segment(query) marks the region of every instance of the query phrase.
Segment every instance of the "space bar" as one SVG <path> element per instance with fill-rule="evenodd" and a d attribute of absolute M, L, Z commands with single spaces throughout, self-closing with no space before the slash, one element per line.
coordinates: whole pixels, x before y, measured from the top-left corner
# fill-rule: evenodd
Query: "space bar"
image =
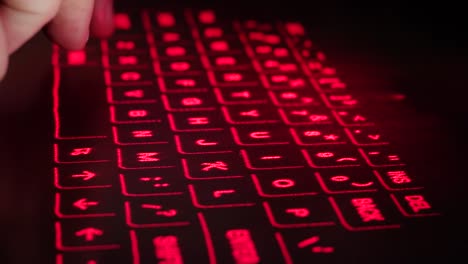
<path fill-rule="evenodd" d="M 56 80 L 54 90 L 55 138 L 60 139 L 87 138 L 98 138 L 109 136 L 110 126 L 108 119 L 109 115 L 106 98 L 104 76 L 102 68 L 98 66 L 83 65 L 76 67 L 66 67 L 56 68 L 55 76 Z"/>

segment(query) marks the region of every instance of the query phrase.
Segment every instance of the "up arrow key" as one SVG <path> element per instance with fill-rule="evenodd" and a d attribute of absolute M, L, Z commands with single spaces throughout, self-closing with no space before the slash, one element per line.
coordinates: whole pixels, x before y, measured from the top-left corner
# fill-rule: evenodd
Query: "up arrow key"
<path fill-rule="evenodd" d="M 86 210 L 91 206 L 95 206 L 99 204 L 98 202 L 93 201 L 89 201 L 85 198 L 83 198 L 78 200 L 73 203 L 73 206 L 81 210 Z"/>
<path fill-rule="evenodd" d="M 103 235 L 103 231 L 102 230 L 90 227 L 88 227 L 75 232 L 75 236 L 80 237 L 85 237 L 83 238 L 87 241 L 92 241 L 94 240 L 96 236 L 100 236 Z"/>

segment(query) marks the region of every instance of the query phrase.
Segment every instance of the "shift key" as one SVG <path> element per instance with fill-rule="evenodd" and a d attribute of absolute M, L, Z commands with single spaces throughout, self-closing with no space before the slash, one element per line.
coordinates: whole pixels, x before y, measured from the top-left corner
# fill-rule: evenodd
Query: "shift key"
<path fill-rule="evenodd" d="M 274 233 L 266 218 L 261 215 L 261 208 L 253 207 L 245 207 L 241 208 L 217 209 L 213 211 L 207 211 L 201 214 L 201 220 L 205 222 L 205 235 L 210 235 L 212 243 L 207 247 L 212 249 L 212 254 L 216 257 L 217 263 L 229 264 L 248 263 L 284 263 L 283 257 L 274 236 Z"/>
<path fill-rule="evenodd" d="M 61 67 L 60 72 L 59 85 L 54 88 L 54 111 L 56 123 L 55 124 L 56 129 L 55 135 L 57 139 L 82 138 L 96 138 L 108 136 L 110 131 L 110 123 L 104 121 L 109 119 L 109 110 L 107 106 L 106 93 L 103 69 L 99 66 L 93 66 L 85 65 L 77 67 Z"/>

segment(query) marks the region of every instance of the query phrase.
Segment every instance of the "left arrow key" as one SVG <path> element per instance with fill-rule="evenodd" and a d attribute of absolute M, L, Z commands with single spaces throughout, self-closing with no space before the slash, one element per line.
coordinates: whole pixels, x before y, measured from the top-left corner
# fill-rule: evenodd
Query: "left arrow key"
<path fill-rule="evenodd" d="M 116 214 L 114 209 L 115 205 L 111 200 L 112 194 L 110 189 L 98 189 L 91 191 L 71 191 L 56 193 L 55 198 L 55 212 L 58 218 L 64 218 L 101 217 L 112 216 Z"/>

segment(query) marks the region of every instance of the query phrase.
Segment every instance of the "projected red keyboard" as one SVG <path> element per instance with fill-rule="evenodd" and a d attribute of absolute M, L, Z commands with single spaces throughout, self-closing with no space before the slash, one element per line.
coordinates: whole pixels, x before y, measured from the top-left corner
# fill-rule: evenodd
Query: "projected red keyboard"
<path fill-rule="evenodd" d="M 225 21 L 212 10 L 171 12 L 147 9 L 140 13 L 117 13 L 115 17 L 116 34 L 108 40 L 91 39 L 84 51 L 66 51 L 54 46 L 52 61 L 55 79 L 53 90 L 55 127 L 54 155 L 56 264 L 149 263 L 221 263 L 327 263 L 350 256 L 366 256 L 370 244 L 391 250 L 395 245 L 385 244 L 388 237 L 396 237 L 414 221 L 424 222 L 439 215 L 416 175 L 407 170 L 404 160 L 363 106 L 360 99 L 340 76 L 338 70 L 328 63 L 325 53 L 317 48 L 302 25 L 296 22 L 266 23 L 259 21 Z"/>

